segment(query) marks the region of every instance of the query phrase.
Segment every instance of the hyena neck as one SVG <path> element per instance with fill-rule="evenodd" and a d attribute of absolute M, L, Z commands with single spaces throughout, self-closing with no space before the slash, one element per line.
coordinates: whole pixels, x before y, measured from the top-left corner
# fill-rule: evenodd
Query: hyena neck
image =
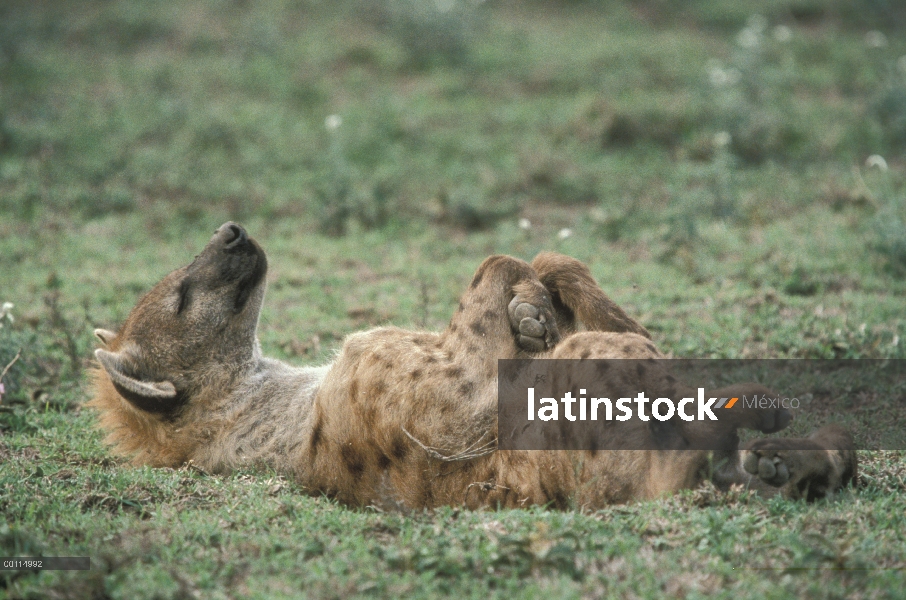
<path fill-rule="evenodd" d="M 200 449 L 196 462 L 201 466 L 216 472 L 227 472 L 237 468 L 249 466 L 273 468 L 279 472 L 287 473 L 291 471 L 289 458 L 294 448 L 307 439 L 312 428 L 311 417 L 314 398 L 329 367 L 294 367 L 273 359 L 260 358 L 249 375 L 230 396 L 227 403 L 221 411 L 222 428 L 209 445 Z"/>

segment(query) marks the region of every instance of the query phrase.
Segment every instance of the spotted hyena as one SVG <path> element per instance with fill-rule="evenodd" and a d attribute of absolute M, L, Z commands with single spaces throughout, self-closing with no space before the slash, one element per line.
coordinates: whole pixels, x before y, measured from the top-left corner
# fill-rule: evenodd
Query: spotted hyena
<path fill-rule="evenodd" d="M 263 356 L 257 338 L 258 319 L 264 296 L 267 261 L 264 251 L 237 223 L 225 223 L 191 264 L 174 271 L 142 297 L 118 332 L 95 331 L 104 347 L 97 350 L 96 388 L 90 405 L 100 412 L 100 422 L 116 452 L 140 464 L 173 468 L 189 461 L 214 473 L 251 465 L 267 465 L 291 477 L 313 493 L 325 493 L 353 506 L 391 501 L 412 508 L 459 504 L 471 508 L 539 505 L 592 507 L 654 497 L 695 486 L 708 475 L 720 486 L 741 483 L 772 494 L 818 497 L 843 486 L 855 476 L 856 462 L 849 434 L 833 425 L 814 433 L 815 451 L 788 450 L 791 440 L 765 439 L 738 449 L 736 428 L 778 431 L 790 421 L 784 409 L 734 411 L 735 419 L 680 424 L 684 440 L 726 438 L 725 450 L 497 451 L 497 360 L 512 358 L 662 358 L 647 330 L 618 306 L 599 287 L 583 263 L 560 254 L 542 253 L 530 264 L 509 256 L 491 256 L 479 266 L 447 327 L 438 332 L 382 327 L 347 336 L 334 361 L 323 367 L 296 367 Z M 726 396 L 765 390 L 739 387 L 715 391 Z M 640 426 L 631 433 L 643 441 L 652 431 Z M 725 465 L 715 472 L 709 465 Z"/>

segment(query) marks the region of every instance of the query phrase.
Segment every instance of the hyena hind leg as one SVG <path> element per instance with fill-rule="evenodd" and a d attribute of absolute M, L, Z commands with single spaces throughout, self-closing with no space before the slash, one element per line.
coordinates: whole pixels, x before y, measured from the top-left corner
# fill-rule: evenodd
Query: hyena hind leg
<path fill-rule="evenodd" d="M 647 329 L 630 316 L 604 292 L 592 275 L 589 267 L 577 259 L 553 252 L 542 252 L 534 258 L 531 265 L 535 270 L 542 284 L 550 291 L 558 324 L 564 336 L 577 331 L 579 321 L 590 331 L 625 333 L 635 333 L 651 340 L 651 336 Z"/>

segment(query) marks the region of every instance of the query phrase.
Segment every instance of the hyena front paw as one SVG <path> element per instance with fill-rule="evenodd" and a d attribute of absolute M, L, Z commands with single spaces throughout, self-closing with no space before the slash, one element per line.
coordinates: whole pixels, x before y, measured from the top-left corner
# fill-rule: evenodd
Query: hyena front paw
<path fill-rule="evenodd" d="M 517 293 L 508 306 L 508 313 L 511 325 L 515 333 L 517 344 L 524 350 L 528 352 L 541 352 L 554 346 L 560 339 L 549 301 L 547 302 L 548 306 L 538 306 L 523 295 Z"/>
<path fill-rule="evenodd" d="M 784 456 L 785 452 L 779 448 L 773 447 L 769 444 L 764 444 L 759 446 L 741 450 L 743 468 L 752 475 L 757 476 L 763 481 L 771 486 L 780 487 L 786 484 L 791 478 L 790 468 Z M 758 440 L 764 442 L 769 440 Z"/>
<path fill-rule="evenodd" d="M 767 484 L 777 487 L 784 487 L 783 494 L 790 498 L 805 498 L 808 502 L 825 497 L 852 482 L 857 476 L 858 461 L 853 440 L 847 429 L 832 423 L 814 432 L 807 438 L 778 438 L 754 440 L 747 443 L 740 449 L 742 466 L 749 473 L 757 476 Z"/>

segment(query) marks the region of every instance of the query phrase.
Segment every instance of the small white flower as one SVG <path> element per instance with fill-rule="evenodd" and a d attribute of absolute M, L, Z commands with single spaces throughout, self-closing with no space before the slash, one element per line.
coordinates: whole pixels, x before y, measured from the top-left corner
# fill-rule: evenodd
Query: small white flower
<path fill-rule="evenodd" d="M 342 124 L 342 117 L 336 114 L 332 114 L 325 118 L 325 128 L 329 131 L 333 131 L 339 128 Z"/>
<path fill-rule="evenodd" d="M 572 236 L 574 234 L 573 233 L 572 229 L 568 228 L 562 228 L 558 233 L 558 237 L 560 240 L 564 240 Z"/>
<path fill-rule="evenodd" d="M 758 14 L 754 14 L 747 20 L 747 27 L 756 33 L 759 34 L 763 33 L 766 29 L 768 25 L 768 19 L 762 15 Z"/>
<path fill-rule="evenodd" d="M 778 42 L 785 43 L 791 40 L 793 35 L 793 31 L 790 27 L 783 25 L 779 25 L 773 28 L 773 35 L 774 39 Z"/>
<path fill-rule="evenodd" d="M 864 39 L 866 45 L 871 48 L 882 48 L 888 46 L 888 40 L 884 33 L 876 30 L 873 30 L 866 33 Z"/>
<path fill-rule="evenodd" d="M 862 323 L 859 327 L 859 332 L 860 334 L 864 334 L 867 328 L 867 324 L 866 323 Z"/>
<path fill-rule="evenodd" d="M 708 62 L 708 75 L 710 83 L 715 87 L 732 86 L 739 82 L 741 78 L 741 72 L 735 68 L 724 69 L 719 61 L 714 60 Z"/>
<path fill-rule="evenodd" d="M 725 131 L 720 131 L 713 136 L 713 142 L 714 146 L 719 148 L 723 148 L 727 146 L 731 143 L 732 139 L 731 134 Z"/>
<path fill-rule="evenodd" d="M 2 328 L 2 322 L 4 318 L 11 323 L 15 322 L 11 311 L 14 307 L 14 304 L 10 302 L 4 302 L 0 308 L 0 328 Z"/>
<path fill-rule="evenodd" d="M 746 27 L 738 33 L 736 40 L 738 45 L 744 48 L 751 49 L 758 47 L 761 41 L 761 34 L 750 27 Z"/>
<path fill-rule="evenodd" d="M 867 168 L 876 168 L 882 172 L 886 172 L 888 169 L 888 165 L 885 159 L 881 155 L 875 154 L 867 157 L 865 164 Z"/>
<path fill-rule="evenodd" d="M 519 228 L 526 231 L 530 229 L 532 225 L 530 220 L 524 217 L 519 219 L 518 224 Z"/>
<path fill-rule="evenodd" d="M 899 343 L 899 337 L 898 335 L 894 335 L 891 345 L 892 346 L 896 347 Z"/>

